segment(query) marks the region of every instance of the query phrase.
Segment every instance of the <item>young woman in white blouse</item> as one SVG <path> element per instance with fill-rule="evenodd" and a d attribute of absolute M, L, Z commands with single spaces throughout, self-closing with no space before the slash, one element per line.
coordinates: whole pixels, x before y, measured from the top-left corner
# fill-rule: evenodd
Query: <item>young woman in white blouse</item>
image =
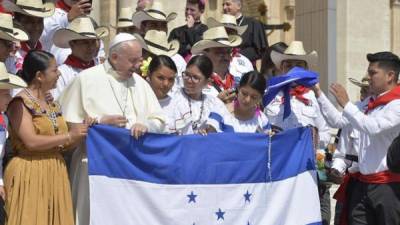
<path fill-rule="evenodd" d="M 243 75 L 237 89 L 237 97 L 234 101 L 232 107 L 229 107 L 231 112 L 230 116 L 222 115 L 216 111 L 212 111 L 207 122 L 208 126 L 207 131 L 210 132 L 214 131 L 221 132 L 233 132 L 262 133 L 270 131 L 271 127 L 269 122 L 266 116 L 259 107 L 266 88 L 266 79 L 256 71 L 252 71 Z"/>
<path fill-rule="evenodd" d="M 153 56 L 153 58 L 148 66 L 147 79 L 157 98 L 164 112 L 168 116 L 166 117 L 167 125 L 167 131 L 165 132 L 170 132 L 170 127 L 173 126 L 171 119 L 168 115 L 175 109 L 175 105 L 171 104 L 174 93 L 171 93 L 171 90 L 174 85 L 177 74 L 177 68 L 173 60 L 169 56 L 163 55 Z"/>
<path fill-rule="evenodd" d="M 213 72 L 213 66 L 211 61 L 206 55 L 196 55 L 188 63 L 186 69 L 182 74 L 183 82 L 184 87 L 173 96 L 171 104 L 174 106 L 174 110 L 169 112 L 167 116 L 172 119 L 171 131 L 180 134 L 192 134 L 197 133 L 201 130 L 206 128 L 206 124 L 211 111 L 217 111 L 223 117 L 230 114 L 229 113 L 223 102 L 216 97 L 202 93 L 202 91 L 210 81 L 210 78 Z"/>

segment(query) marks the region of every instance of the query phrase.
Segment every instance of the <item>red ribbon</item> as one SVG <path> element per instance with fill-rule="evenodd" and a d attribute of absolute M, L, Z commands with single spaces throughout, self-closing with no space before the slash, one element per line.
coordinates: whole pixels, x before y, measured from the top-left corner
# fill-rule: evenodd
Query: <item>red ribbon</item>
<path fill-rule="evenodd" d="M 309 88 L 299 85 L 290 89 L 290 95 L 295 97 L 298 100 L 302 102 L 306 105 L 310 105 L 311 101 L 303 96 L 303 95 L 309 92 L 310 90 Z"/>
<path fill-rule="evenodd" d="M 82 60 L 76 57 L 71 54 L 67 57 L 67 58 L 65 62 L 63 63 L 72 66 L 73 68 L 86 69 L 95 66 L 95 64 L 94 60 L 93 60 L 89 62 L 85 62 Z"/>
<path fill-rule="evenodd" d="M 232 76 L 229 72 L 225 77 L 225 84 L 222 80 L 218 74 L 214 73 L 211 77 L 213 82 L 219 87 L 224 90 L 227 90 L 233 88 L 235 83 L 233 75 Z"/>
<path fill-rule="evenodd" d="M 69 12 L 71 9 L 71 7 L 66 4 L 63 0 L 58 0 L 56 4 L 56 8 L 59 8 L 67 12 Z"/>
<path fill-rule="evenodd" d="M 400 99 L 400 86 L 397 86 L 388 92 L 378 97 L 374 100 L 369 102 L 368 105 L 368 107 L 365 113 L 367 113 L 377 107 L 383 105 L 385 105 L 393 100 Z"/>

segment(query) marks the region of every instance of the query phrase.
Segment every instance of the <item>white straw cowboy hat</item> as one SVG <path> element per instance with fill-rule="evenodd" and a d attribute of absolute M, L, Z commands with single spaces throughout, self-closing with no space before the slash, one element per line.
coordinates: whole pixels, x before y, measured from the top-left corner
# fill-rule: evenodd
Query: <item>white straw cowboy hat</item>
<path fill-rule="evenodd" d="M 26 87 L 27 85 L 23 79 L 15 75 L 11 74 L 7 72 L 5 64 L 2 62 L 0 62 L 0 89 L 4 89 L 21 88 Z"/>
<path fill-rule="evenodd" d="M 132 17 L 134 12 L 132 7 L 123 7 L 119 9 L 119 14 L 117 19 L 117 23 L 116 26 L 111 26 L 114 28 L 122 28 L 135 26 L 134 25 L 132 21 Z"/>
<path fill-rule="evenodd" d="M 22 30 L 14 27 L 13 25 L 12 16 L 9 14 L 4 13 L 0 13 L 0 39 L 11 41 L 27 41 L 29 38 L 28 34 Z"/>
<path fill-rule="evenodd" d="M 228 35 L 224 27 L 222 26 L 218 26 L 220 27 L 216 27 L 210 28 L 203 33 L 203 39 L 199 41 L 192 46 L 191 52 L 194 54 L 199 54 L 204 50 L 210 48 L 232 47 L 236 47 L 240 45 L 242 41 L 241 37 L 237 35 Z"/>
<path fill-rule="evenodd" d="M 237 31 L 238 35 L 242 35 L 246 30 L 248 26 L 249 25 L 239 26 L 238 27 L 235 16 L 227 14 L 223 14 L 220 20 L 218 21 L 214 18 L 211 17 L 207 19 L 207 25 L 210 29 L 212 27 L 223 26 L 227 28 L 233 29 Z"/>
<path fill-rule="evenodd" d="M 177 15 L 177 13 L 173 12 L 167 15 L 165 9 L 163 2 L 158 1 L 154 1 L 152 5 L 148 8 L 143 10 L 138 11 L 132 15 L 132 21 L 135 27 L 140 28 L 142 22 L 145 21 L 163 21 L 168 23 L 169 22 L 175 19 Z M 172 1 L 169 3 L 173 3 Z"/>
<path fill-rule="evenodd" d="M 3 7 L 9 11 L 23 14 L 36 17 L 49 17 L 53 15 L 55 10 L 55 6 L 54 2 L 50 0 L 46 1 L 38 0 L 18 0 L 14 3 L 13 1 L 9 0 L 3 0 Z"/>
<path fill-rule="evenodd" d="M 365 87 L 369 87 L 370 86 L 368 81 L 368 77 L 366 76 L 364 76 L 361 80 L 360 82 L 359 80 L 352 78 L 348 78 L 350 82 L 357 86 L 361 88 Z"/>
<path fill-rule="evenodd" d="M 179 49 L 179 45 L 180 45 L 178 40 L 173 40 L 169 42 L 168 41 L 168 37 L 166 32 L 162 31 L 152 30 L 150 30 L 146 32 L 144 39 L 145 45 L 143 48 L 155 55 L 166 55 L 170 57 L 174 56 L 177 53 Z"/>
<path fill-rule="evenodd" d="M 317 64 L 318 59 L 318 55 L 316 51 L 312 51 L 311 53 L 307 54 L 303 46 L 303 42 L 299 41 L 293 41 L 284 52 L 283 54 L 278 52 L 274 51 L 271 52 L 271 58 L 276 67 L 280 67 L 282 62 L 282 61 L 289 60 L 304 60 L 302 61 L 308 62 L 307 63 L 309 67 L 316 66 Z"/>
<path fill-rule="evenodd" d="M 95 39 L 99 39 L 105 37 L 109 35 L 109 31 L 107 27 L 98 27 L 96 30 L 90 17 L 79 17 L 70 22 L 67 28 L 60 29 L 56 31 L 53 37 L 53 41 L 56 46 L 62 48 L 70 48 L 69 43 L 70 41 L 75 40 Z"/>

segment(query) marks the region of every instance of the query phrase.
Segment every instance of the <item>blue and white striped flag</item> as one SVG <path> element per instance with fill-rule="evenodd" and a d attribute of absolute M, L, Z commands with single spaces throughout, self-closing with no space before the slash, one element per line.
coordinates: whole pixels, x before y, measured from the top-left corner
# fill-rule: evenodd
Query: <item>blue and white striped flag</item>
<path fill-rule="evenodd" d="M 104 126 L 96 126 L 89 130 L 87 141 L 89 169 L 91 225 L 208 225 L 215 224 L 238 225 L 298 225 L 321 224 L 319 203 L 315 167 L 315 159 L 312 147 L 311 132 L 309 128 L 292 129 L 272 137 L 272 143 L 268 136 L 263 134 L 242 134 L 226 133 L 210 134 L 206 136 L 194 135 L 180 136 L 149 134 L 138 140 L 131 137 L 128 130 Z"/>

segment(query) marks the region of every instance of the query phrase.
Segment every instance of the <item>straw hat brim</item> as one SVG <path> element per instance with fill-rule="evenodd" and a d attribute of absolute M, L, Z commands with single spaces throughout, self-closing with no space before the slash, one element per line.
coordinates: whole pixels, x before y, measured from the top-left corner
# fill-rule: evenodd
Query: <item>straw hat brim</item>
<path fill-rule="evenodd" d="M 109 35 L 109 29 L 106 27 L 98 27 L 95 31 L 96 33 L 92 35 L 84 35 L 70 29 L 64 28 L 56 31 L 53 37 L 53 41 L 56 46 L 62 48 L 70 48 L 69 43 L 70 41 L 77 40 L 96 39 L 100 39 Z"/>
<path fill-rule="evenodd" d="M 25 9 L 21 8 L 20 6 L 9 0 L 5 0 L 3 3 L 3 7 L 9 11 L 23 14 L 36 17 L 43 17 L 41 18 L 49 17 L 53 15 L 55 11 L 55 5 L 53 1 L 50 1 L 43 4 L 43 10 Z"/>
<path fill-rule="evenodd" d="M 240 36 L 236 35 L 230 35 L 228 39 L 228 41 L 222 40 L 214 41 L 216 40 L 201 40 L 193 45 L 191 50 L 192 54 L 199 54 L 204 50 L 210 48 L 232 47 L 236 47 L 240 45 L 242 42 L 242 40 Z"/>
<path fill-rule="evenodd" d="M 11 74 L 8 73 L 8 79 L 4 80 L 0 80 L 0 89 L 5 89 L 22 88 L 27 87 L 27 85 L 23 79 L 15 75 Z"/>
<path fill-rule="evenodd" d="M 179 50 L 179 48 L 180 44 L 178 40 L 173 40 L 168 43 L 168 47 L 165 47 L 168 49 L 162 49 L 156 46 L 152 45 L 150 45 L 148 41 L 145 40 L 145 45 L 143 48 L 151 53 L 155 55 L 165 55 L 171 57 L 175 55 L 176 55 Z M 155 44 L 157 44 L 156 42 Z M 162 45 L 161 47 L 163 47 Z"/>
<path fill-rule="evenodd" d="M 311 67 L 317 66 L 318 60 L 318 55 L 316 51 L 312 51 L 312 52 L 306 55 L 296 55 L 284 54 L 274 51 L 272 51 L 271 54 L 271 60 L 272 60 L 276 67 L 280 67 L 282 61 L 287 60 L 302 60 L 306 62 L 307 62 L 308 66 Z"/>
<path fill-rule="evenodd" d="M 141 23 L 144 21 L 164 21 L 168 23 L 169 22 L 173 20 L 177 17 L 177 13 L 170 13 L 167 17 L 163 17 L 162 15 L 152 12 L 149 12 L 141 10 L 133 14 L 132 19 L 133 25 L 138 28 L 140 28 Z"/>
<path fill-rule="evenodd" d="M 214 18 L 211 17 L 207 19 L 207 24 L 209 28 L 221 26 L 223 26 L 227 28 L 233 29 L 237 31 L 238 35 L 242 35 L 247 29 L 248 25 L 240 26 L 228 24 L 225 24 L 218 21 Z"/>
<path fill-rule="evenodd" d="M 29 38 L 28 34 L 24 31 L 20 29 L 16 28 L 13 28 L 13 33 L 9 33 L 4 31 L 0 31 L 0 39 L 11 41 L 25 41 L 29 40 Z"/>
<path fill-rule="evenodd" d="M 348 78 L 350 82 L 357 86 L 361 88 L 365 87 L 369 87 L 369 84 L 363 83 L 353 78 Z"/>
<path fill-rule="evenodd" d="M 121 28 L 125 28 L 132 27 L 135 25 L 131 22 L 125 21 L 120 21 L 122 22 L 117 22 L 117 24 L 115 25 L 109 25 L 113 28 L 116 29 Z"/>

